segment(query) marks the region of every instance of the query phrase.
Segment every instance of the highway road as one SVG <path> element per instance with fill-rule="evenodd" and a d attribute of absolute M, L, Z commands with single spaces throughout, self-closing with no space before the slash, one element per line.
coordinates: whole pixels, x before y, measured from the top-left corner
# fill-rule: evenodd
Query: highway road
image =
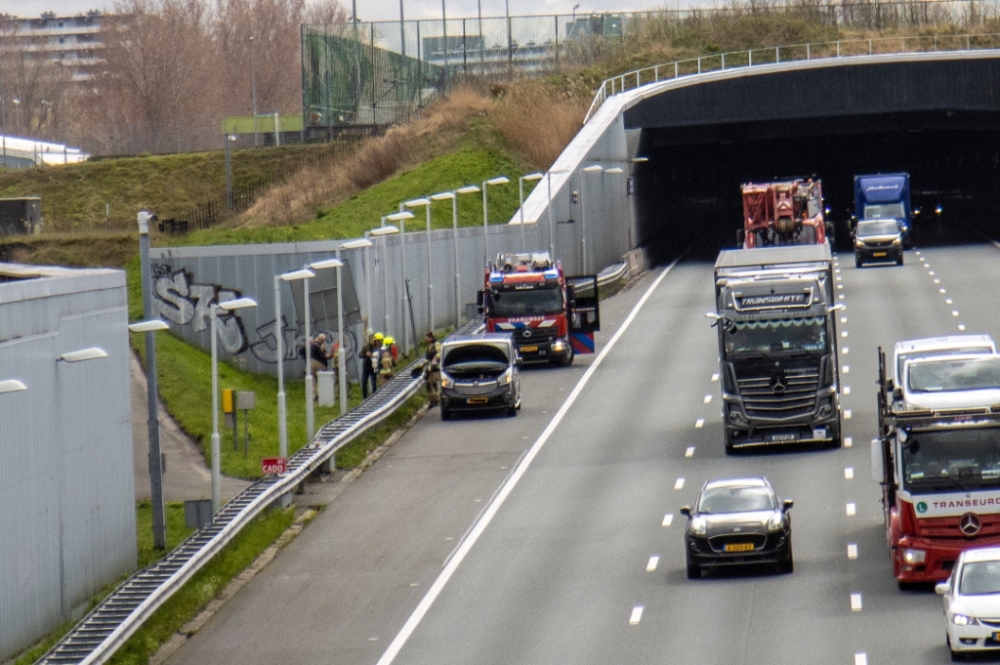
<path fill-rule="evenodd" d="M 524 408 L 517 418 L 462 419 L 444 424 L 432 411 L 367 472 L 338 490 L 336 498 L 314 522 L 169 660 L 169 664 L 299 663 L 479 665 L 575 663 L 837 664 L 946 663 L 941 600 L 929 590 L 900 591 L 893 580 L 884 537 L 879 489 L 869 473 L 869 442 L 875 433 L 876 348 L 906 338 L 965 332 L 1000 334 L 1000 249 L 990 244 L 909 250 L 904 267 L 854 267 L 852 254 L 839 255 L 837 293 L 846 307 L 839 324 L 845 447 L 835 450 L 792 449 L 727 457 L 723 451 L 715 333 L 703 313 L 713 309 L 712 262 L 692 259 L 652 272 L 630 290 L 601 304 L 605 328 L 597 355 L 566 370 L 529 369 L 523 373 Z M 766 474 L 782 498 L 793 498 L 794 574 L 757 570 L 690 581 L 685 576 L 681 506 L 693 503 L 704 480 L 748 474 Z"/>

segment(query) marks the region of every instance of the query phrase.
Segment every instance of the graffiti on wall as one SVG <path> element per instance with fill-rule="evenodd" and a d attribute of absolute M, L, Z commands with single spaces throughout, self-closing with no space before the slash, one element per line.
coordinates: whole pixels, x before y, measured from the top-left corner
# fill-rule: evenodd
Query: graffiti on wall
<path fill-rule="evenodd" d="M 191 325 L 196 332 L 204 332 L 210 328 L 210 312 L 213 305 L 242 297 L 241 291 L 212 284 L 202 284 L 195 282 L 190 273 L 184 269 L 173 271 L 169 265 L 155 264 L 152 268 L 154 283 L 154 306 L 160 317 L 180 326 Z M 241 319 L 236 312 L 218 316 L 219 343 L 226 352 L 233 355 L 240 354 L 250 347 Z"/>

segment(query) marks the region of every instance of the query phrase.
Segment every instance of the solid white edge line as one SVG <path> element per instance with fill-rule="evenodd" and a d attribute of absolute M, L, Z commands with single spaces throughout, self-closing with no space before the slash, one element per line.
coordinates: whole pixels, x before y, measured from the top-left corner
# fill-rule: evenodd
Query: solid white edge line
<path fill-rule="evenodd" d="M 376 665 L 391 665 L 401 650 L 466 556 L 478 540 L 518 482 L 554 431 L 605 358 L 637 316 L 642 307 L 665 277 L 679 263 L 680 257 L 666 267 L 639 300 L 621 326 L 583 375 L 556 414 L 511 475 L 507 482 L 497 494 L 430 588 L 378 661 Z"/>

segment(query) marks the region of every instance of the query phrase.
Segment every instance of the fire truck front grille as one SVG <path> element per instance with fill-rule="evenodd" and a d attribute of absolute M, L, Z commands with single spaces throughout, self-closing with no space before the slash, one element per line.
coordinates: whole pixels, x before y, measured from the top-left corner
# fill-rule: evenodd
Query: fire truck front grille
<path fill-rule="evenodd" d="M 968 537 L 958 527 L 962 516 L 952 516 L 936 518 L 924 518 L 916 520 L 916 535 L 927 537 L 964 539 Z M 981 523 L 980 529 L 974 538 L 993 537 L 1000 536 L 1000 515 L 983 514 L 978 516 Z"/>
<path fill-rule="evenodd" d="M 786 420 L 809 415 L 815 410 L 816 391 L 820 380 L 817 373 L 810 373 L 783 376 L 747 377 L 737 379 L 745 410 L 749 417 L 779 420 Z"/>
<path fill-rule="evenodd" d="M 519 330 L 514 335 L 515 346 L 519 347 L 529 345 L 551 344 L 558 337 L 558 331 L 556 326 L 542 328 L 530 328 L 530 334 L 526 337 L 523 330 Z"/>

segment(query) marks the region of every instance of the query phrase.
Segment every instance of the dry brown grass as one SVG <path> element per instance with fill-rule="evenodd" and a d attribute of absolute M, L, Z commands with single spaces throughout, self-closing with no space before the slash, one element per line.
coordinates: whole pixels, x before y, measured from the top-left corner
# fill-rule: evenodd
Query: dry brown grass
<path fill-rule="evenodd" d="M 530 163 L 537 168 L 545 168 L 551 165 L 580 129 L 590 100 L 556 88 L 546 82 L 535 80 L 524 80 L 495 91 L 499 93 L 492 120 L 505 138 L 509 147 L 518 152 Z"/>
<path fill-rule="evenodd" d="M 392 128 L 383 136 L 370 140 L 348 158 L 333 164 L 307 166 L 296 175 L 260 198 L 240 219 L 236 225 L 243 227 L 279 226 L 304 222 L 311 218 L 317 208 L 331 206 L 406 169 L 453 149 L 461 138 L 471 118 L 489 113 L 493 102 L 467 86 L 455 90 L 446 98 L 429 105 L 419 119 L 411 123 Z"/>

